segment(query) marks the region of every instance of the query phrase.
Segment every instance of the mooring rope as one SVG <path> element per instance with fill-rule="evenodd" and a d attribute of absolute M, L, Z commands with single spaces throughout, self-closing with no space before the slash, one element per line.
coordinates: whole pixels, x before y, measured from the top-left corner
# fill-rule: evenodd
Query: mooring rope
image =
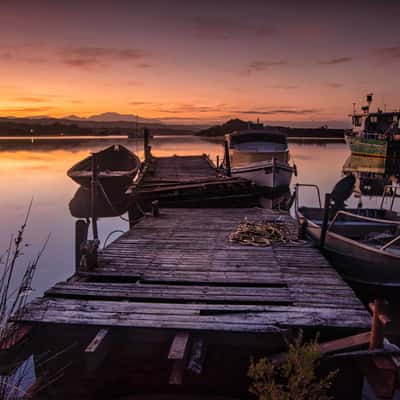
<path fill-rule="evenodd" d="M 294 240 L 285 222 L 277 220 L 273 221 L 265 221 L 257 223 L 249 223 L 246 217 L 238 226 L 235 232 L 232 232 L 229 237 L 229 241 L 246 245 L 259 246 L 271 246 L 273 242 L 290 243 L 302 243 L 302 241 Z"/>

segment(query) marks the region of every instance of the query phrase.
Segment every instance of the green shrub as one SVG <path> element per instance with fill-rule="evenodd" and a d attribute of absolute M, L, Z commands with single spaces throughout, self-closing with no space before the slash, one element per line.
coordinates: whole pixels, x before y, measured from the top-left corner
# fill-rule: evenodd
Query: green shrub
<path fill-rule="evenodd" d="M 287 359 L 282 362 L 262 358 L 257 361 L 251 359 L 248 375 L 252 381 L 249 391 L 257 396 L 259 400 L 328 400 L 333 398 L 327 394 L 338 371 L 334 371 L 323 377 L 318 377 L 316 371 L 320 363 L 321 356 L 318 345 L 318 336 L 313 340 L 307 343 L 303 343 L 302 331 L 294 341 L 288 345 Z"/>

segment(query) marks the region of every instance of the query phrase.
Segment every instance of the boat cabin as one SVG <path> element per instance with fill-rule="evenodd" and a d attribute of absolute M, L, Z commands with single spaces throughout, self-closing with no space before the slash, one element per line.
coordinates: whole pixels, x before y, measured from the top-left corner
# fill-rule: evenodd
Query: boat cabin
<path fill-rule="evenodd" d="M 372 94 L 367 96 L 367 103 L 369 104 L 361 108 L 363 112 L 358 114 L 354 111 L 352 115 L 352 130 L 353 134 L 362 133 L 367 138 L 373 139 L 380 135 L 388 134 L 395 135 L 400 135 L 400 111 L 384 112 L 378 108 L 378 112 L 370 112 L 370 105 L 372 101 Z"/>
<path fill-rule="evenodd" d="M 250 164 L 252 163 L 275 159 L 286 164 L 289 160 L 289 154 L 287 136 L 279 131 L 265 130 L 246 130 L 242 131 L 236 131 L 225 136 L 228 144 L 232 167 L 237 167 Z"/>
<path fill-rule="evenodd" d="M 244 131 L 236 131 L 228 135 L 227 136 L 230 149 L 234 149 L 242 151 L 262 152 L 288 151 L 287 136 L 284 134 L 276 131 L 256 130 L 246 130 Z"/>

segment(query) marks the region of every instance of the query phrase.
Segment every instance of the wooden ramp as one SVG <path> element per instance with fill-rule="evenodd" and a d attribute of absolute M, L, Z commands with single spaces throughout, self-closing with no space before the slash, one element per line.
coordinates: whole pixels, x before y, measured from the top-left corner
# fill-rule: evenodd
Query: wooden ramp
<path fill-rule="evenodd" d="M 22 322 L 32 323 L 92 325 L 106 327 L 125 327 L 197 332 L 277 333 L 288 328 L 302 328 L 314 331 L 334 328 L 340 331 L 363 331 L 370 327 L 370 316 L 352 291 L 320 253 L 308 243 L 297 242 L 297 227 L 289 215 L 259 208 L 213 209 L 161 209 L 160 217 L 147 217 L 99 253 L 98 267 L 88 271 L 81 271 L 68 281 L 59 283 L 46 292 L 45 297 L 37 299 L 28 305 L 22 318 Z M 290 228 L 293 241 L 286 243 L 276 243 L 269 247 L 255 247 L 229 242 L 229 235 L 245 217 L 250 221 L 274 220 L 278 218 L 285 221 Z"/>
<path fill-rule="evenodd" d="M 188 156 L 152 157 L 146 163 L 141 177 L 127 192 L 134 201 L 150 202 L 157 199 L 163 206 L 184 207 L 196 205 L 201 206 L 208 206 L 219 205 L 228 206 L 234 202 L 242 204 L 253 205 L 257 204 L 258 191 L 248 179 L 227 176 L 212 163 L 208 156 L 204 155 Z M 246 199 L 249 203 L 243 203 Z"/>

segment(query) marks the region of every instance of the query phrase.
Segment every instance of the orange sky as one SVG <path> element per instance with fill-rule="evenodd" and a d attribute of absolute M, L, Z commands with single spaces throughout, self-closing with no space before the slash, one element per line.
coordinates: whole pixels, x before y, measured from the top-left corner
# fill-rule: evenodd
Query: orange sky
<path fill-rule="evenodd" d="M 213 122 L 235 117 L 277 122 L 286 121 L 342 124 L 347 122 L 354 101 L 361 105 L 365 94 L 372 91 L 376 94 L 376 105 L 398 108 L 400 104 L 398 89 L 400 58 L 399 24 L 400 6 L 395 2 L 388 1 L 378 7 L 352 1 L 320 6 L 318 2 L 305 1 L 300 9 L 295 1 L 281 1 L 278 5 L 255 0 L 250 7 L 243 2 L 222 0 L 218 2 L 149 1 L 143 4 L 121 0 L 115 3 L 104 1 L 59 2 L 39 0 L 34 2 L 22 1 L 4 2 L 0 5 L 0 114 L 18 116 L 50 115 L 59 117 L 71 114 L 83 116 L 110 111 L 134 114 L 147 118 L 155 118 L 170 122 Z"/>

